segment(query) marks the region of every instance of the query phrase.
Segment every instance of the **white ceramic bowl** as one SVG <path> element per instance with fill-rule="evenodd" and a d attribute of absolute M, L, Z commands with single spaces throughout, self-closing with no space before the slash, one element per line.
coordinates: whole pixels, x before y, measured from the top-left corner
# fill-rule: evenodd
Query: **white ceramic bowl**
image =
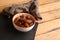
<path fill-rule="evenodd" d="M 19 16 L 24 14 L 25 15 L 29 15 L 31 14 L 23 13 L 17 13 L 17 14 L 13 16 L 12 21 L 13 25 L 18 31 L 27 32 L 31 30 L 35 25 L 35 23 L 31 26 L 26 28 L 17 26 L 14 22 L 15 18 L 19 17 Z M 33 17 L 32 14 L 31 16 Z M 34 19 L 35 21 L 35 18 Z"/>

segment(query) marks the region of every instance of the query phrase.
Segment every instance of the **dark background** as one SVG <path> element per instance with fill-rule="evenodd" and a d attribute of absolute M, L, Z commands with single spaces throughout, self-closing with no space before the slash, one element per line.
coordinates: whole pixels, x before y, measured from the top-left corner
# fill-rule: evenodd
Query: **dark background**
<path fill-rule="evenodd" d="M 30 31 L 25 33 L 23 32 L 18 31 L 14 28 L 12 24 L 11 19 L 8 19 L 5 15 L 4 17 L 1 13 L 0 16 L 0 40 L 34 40 L 35 35 L 37 27 L 38 24 L 36 23 L 35 27 Z"/>

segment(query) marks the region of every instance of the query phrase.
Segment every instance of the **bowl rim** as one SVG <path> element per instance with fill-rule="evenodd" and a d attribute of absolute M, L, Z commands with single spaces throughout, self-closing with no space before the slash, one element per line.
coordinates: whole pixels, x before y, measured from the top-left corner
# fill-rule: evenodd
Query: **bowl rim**
<path fill-rule="evenodd" d="M 16 18 L 15 16 L 19 14 L 23 15 L 23 14 L 27 15 L 25 14 L 32 16 L 34 19 L 34 24 L 33 23 L 32 27 L 35 23 L 36 20 L 34 16 L 30 14 L 26 13 L 19 13 L 15 14 L 12 18 L 12 23 L 15 24 L 18 28 L 19 26 L 18 27 L 14 22 L 13 18 L 15 17 Z M 30 27 L 19 27 L 21 28 L 30 28 L 31 26 Z"/>

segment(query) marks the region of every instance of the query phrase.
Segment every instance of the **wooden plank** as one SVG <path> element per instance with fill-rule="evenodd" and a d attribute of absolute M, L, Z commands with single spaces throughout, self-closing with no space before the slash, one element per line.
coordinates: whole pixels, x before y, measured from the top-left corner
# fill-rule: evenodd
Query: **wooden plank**
<path fill-rule="evenodd" d="M 13 4 L 20 4 L 25 3 L 31 1 L 29 0 L 0 0 L 0 12 L 2 12 L 2 10 L 6 7 L 8 7 L 12 5 Z"/>
<path fill-rule="evenodd" d="M 59 18 L 60 18 L 60 9 L 52 11 L 49 12 L 41 13 L 40 14 L 42 18 L 41 23 L 44 22 L 42 23 L 49 21 Z"/>
<path fill-rule="evenodd" d="M 60 8 L 59 5 L 60 7 L 60 2 L 60 1 L 59 0 L 58 0 L 57 1 L 59 1 L 59 2 L 51 3 L 52 4 L 48 4 L 41 6 L 40 5 L 40 0 L 37 0 L 37 2 L 39 5 L 38 4 L 38 9 L 39 13 L 52 10 L 54 9 L 56 9 Z M 25 1 L 21 0 L 12 0 L 8 1 L 10 0 L 7 0 L 3 1 L 5 0 L 0 0 L 0 10 L 1 12 L 4 8 L 9 6 L 13 4 L 19 4 L 31 1 L 29 0 L 30 1 L 24 0 Z M 51 2 L 48 0 L 41 0 L 42 3 L 47 2 Z M 51 1 L 56 1 L 54 0 Z M 4 2 L 4 3 L 3 4 L 3 2 Z M 56 7 L 57 8 L 55 8 L 55 7 Z"/>
<path fill-rule="evenodd" d="M 36 35 L 35 35 L 35 40 L 53 40 L 54 38 L 57 38 L 55 40 L 57 40 L 60 39 L 59 36 L 57 37 L 56 33 L 58 34 L 57 32 L 55 32 L 55 36 L 54 36 L 54 33 L 49 33 L 49 34 L 46 34 L 47 31 L 50 31 L 50 30 L 58 27 L 60 27 L 60 9 L 54 11 L 51 11 L 51 12 L 45 12 L 45 13 L 41 13 L 41 15 L 43 17 L 43 20 L 41 22 L 44 22 L 38 25 L 38 27 L 36 32 Z M 51 35 L 51 37 L 49 35 Z M 45 37 L 48 36 L 48 37 Z M 49 21 L 49 20 L 51 20 Z M 43 34 L 43 33 L 45 33 Z M 53 37 L 51 38 L 51 37 Z M 49 38 L 47 39 L 47 38 Z M 46 22 L 45 21 L 46 21 Z M 48 21 L 48 22 L 47 21 Z M 44 23 L 45 22 L 45 23 Z M 52 36 L 53 35 L 53 36 Z"/>
<path fill-rule="evenodd" d="M 37 0 L 39 5 L 45 5 L 46 4 L 55 2 L 60 1 L 60 0 Z"/>
<path fill-rule="evenodd" d="M 38 25 L 38 30 L 37 28 L 36 36 L 42 35 L 41 34 L 46 32 L 50 30 L 55 28 L 60 27 L 60 18 L 52 21 L 51 21 L 44 23 Z"/>
<path fill-rule="evenodd" d="M 59 36 L 60 37 L 59 33 L 60 35 L 60 31 L 58 30 L 59 31 L 54 31 L 49 33 L 49 32 L 47 34 L 47 31 L 50 31 L 50 30 L 55 28 L 60 27 L 60 2 L 54 2 L 56 3 L 52 3 L 40 6 L 41 5 L 37 5 L 41 7 L 38 8 L 38 11 L 42 17 L 43 19 L 41 22 L 41 24 L 39 24 L 37 30 L 35 38 L 35 40 L 60 40 Z M 57 34 L 58 34 L 58 35 L 57 36 Z"/>
<path fill-rule="evenodd" d="M 36 39 L 40 38 L 38 37 L 37 36 L 39 36 L 43 33 L 48 31 L 52 29 L 60 26 L 60 9 L 52 11 L 51 11 L 39 14 L 42 16 L 43 20 L 42 19 L 41 24 L 39 24 L 36 32 L 36 37 L 37 37 Z"/>
<path fill-rule="evenodd" d="M 52 32 L 46 34 L 40 35 L 36 37 L 35 36 L 35 40 L 60 40 L 60 29 L 56 30 Z"/>
<path fill-rule="evenodd" d="M 58 9 L 60 8 L 60 1 L 58 2 L 52 3 L 40 6 L 41 5 L 38 5 L 38 9 L 37 9 L 39 13 L 45 12 L 53 10 Z"/>
<path fill-rule="evenodd" d="M 31 1 L 29 0 L 0 0 L 0 6 L 2 6 L 12 4 L 21 3 L 19 4 L 25 3 Z"/>

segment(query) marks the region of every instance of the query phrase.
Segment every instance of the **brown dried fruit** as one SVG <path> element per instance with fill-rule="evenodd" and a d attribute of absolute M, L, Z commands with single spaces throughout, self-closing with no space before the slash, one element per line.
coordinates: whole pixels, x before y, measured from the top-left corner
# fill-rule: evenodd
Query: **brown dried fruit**
<path fill-rule="evenodd" d="M 34 22 L 33 18 L 29 15 L 21 15 L 21 16 L 16 18 L 15 20 L 15 24 L 21 27 L 29 27 L 33 25 L 34 23 Z"/>
<path fill-rule="evenodd" d="M 29 27 L 29 24 L 27 23 L 24 24 L 25 27 Z"/>

